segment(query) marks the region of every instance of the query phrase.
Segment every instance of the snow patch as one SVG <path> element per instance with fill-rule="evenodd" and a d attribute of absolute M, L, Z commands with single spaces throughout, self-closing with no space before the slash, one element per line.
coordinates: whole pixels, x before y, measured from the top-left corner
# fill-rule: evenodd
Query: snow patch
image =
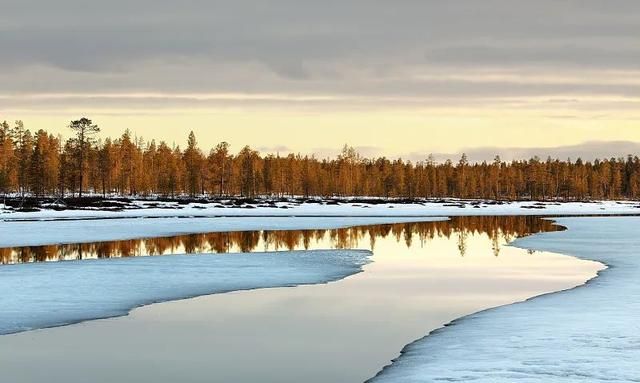
<path fill-rule="evenodd" d="M 0 331 L 0 335 L 69 324 L 94 319 L 126 315 L 133 308 L 153 303 L 211 294 L 250 289 L 324 283 L 338 280 L 362 271 L 362 266 L 369 262 L 370 251 L 359 250 L 317 250 L 269 253 L 163 256 L 132 258 L 13 265 L 0 267 Z"/>
<path fill-rule="evenodd" d="M 462 200 L 452 199 L 439 201 L 426 201 L 418 203 L 384 203 L 374 204 L 330 201 L 261 203 L 237 205 L 233 203 L 224 204 L 214 203 L 210 204 L 166 202 L 134 201 L 118 209 L 90 207 L 79 210 L 65 210 L 59 211 L 48 209 L 37 211 L 8 211 L 0 212 L 0 220 L 42 220 L 65 219 L 103 218 L 172 217 L 245 217 L 302 216 L 311 217 L 322 216 L 345 217 L 381 216 L 386 217 L 431 216 L 508 215 L 565 215 L 640 214 L 640 206 L 637 202 L 619 201 L 565 202 L 567 203 L 526 201 L 514 202 L 502 202 L 478 200 Z"/>

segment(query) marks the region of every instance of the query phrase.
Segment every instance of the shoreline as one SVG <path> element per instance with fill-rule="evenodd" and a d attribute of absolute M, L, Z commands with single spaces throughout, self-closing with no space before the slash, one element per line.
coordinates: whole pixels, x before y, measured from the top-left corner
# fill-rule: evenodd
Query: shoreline
<path fill-rule="evenodd" d="M 502 201 L 449 199 L 445 200 L 397 200 L 347 199 L 343 200 L 323 199 L 284 199 L 272 200 L 228 199 L 215 202 L 132 200 L 126 202 L 100 201 L 93 206 L 70 209 L 51 204 L 32 209 L 23 209 L 13 208 L 0 204 L 0 222 L 30 221 L 77 220 L 124 218 L 187 218 L 242 217 L 252 218 L 261 217 L 390 217 L 478 216 L 496 216 L 515 215 L 543 216 L 594 215 L 633 215 L 640 214 L 640 201 L 594 201 L 574 202 L 528 201 L 506 202 Z M 102 206 L 104 202 L 118 207 Z"/>
<path fill-rule="evenodd" d="M 354 249 L 344 250 L 322 250 L 219 254 L 213 258 L 210 254 L 120 258 L 6 265 L 0 266 L 0 286 L 5 292 L 13 285 L 26 281 L 21 285 L 19 303 L 14 299 L 3 302 L 3 310 L 0 314 L 0 340 L 4 336 L 68 326 L 104 319 L 126 317 L 135 309 L 157 304 L 225 293 L 282 287 L 293 287 L 307 285 L 320 285 L 339 280 L 363 271 L 363 266 L 370 262 L 372 252 L 365 250 Z M 45 285 L 66 298 L 45 302 L 37 298 L 37 289 Z M 261 268 L 269 268 L 277 274 L 287 274 L 285 278 L 265 274 Z M 103 291 L 99 286 L 105 283 L 110 285 L 109 291 Z M 184 278 L 179 275 L 195 270 L 199 271 Z M 86 293 L 81 297 L 75 294 L 74 290 L 82 290 Z M 253 269 L 253 274 L 243 275 Z M 24 275 L 25 270 L 32 275 Z"/>
<path fill-rule="evenodd" d="M 403 253 L 405 244 L 392 235 L 385 240 L 377 240 L 372 262 L 365 266 L 365 272 L 325 285 L 314 285 L 292 288 L 256 290 L 204 296 L 195 299 L 167 302 L 135 310 L 132 316 L 87 322 L 81 325 L 20 334 L 7 338 L 4 347 L 12 360 L 29 353 L 31 363 L 45 357 L 46 364 L 52 363 L 49 347 L 92 348 L 91 358 L 80 363 L 93 371 L 102 371 L 99 362 L 113 353 L 149 354 L 144 360 L 180 358 L 180 368 L 189 372 L 187 381 L 198 381 L 199 376 L 215 377 L 214 381 L 255 381 L 255 379 L 224 379 L 225 374 L 246 376 L 254 372 L 233 370 L 224 360 L 233 357 L 250 358 L 254 370 L 282 382 L 299 381 L 302 374 L 315 383 L 330 381 L 341 382 L 364 381 L 395 356 L 402 347 L 430 328 L 436 328 L 466 313 L 515 301 L 563 286 L 581 283 L 596 266 L 563 255 L 545 254 L 543 259 L 529 257 L 520 249 L 504 247 L 499 258 L 493 255 L 489 235 L 470 235 L 468 256 L 460 257 L 456 234 L 451 238 L 444 234 L 438 243 L 424 247 L 415 239 L 415 253 Z M 166 341 L 174 346 L 169 350 L 145 348 L 147 344 Z M 206 348 L 204 354 L 189 355 L 195 362 L 185 359 L 184 352 Z M 210 353 L 218 354 L 207 345 L 220 345 L 222 354 L 212 359 Z M 136 363 L 127 371 L 152 371 Z M 153 363 L 154 371 L 163 376 L 170 372 Z M 114 371 L 103 371 L 101 377 L 114 381 Z M 567 279 L 560 269 L 572 273 L 574 279 Z M 285 367 L 282 362 L 291 360 L 296 368 Z M 211 370 L 209 366 L 219 359 L 220 366 Z M 209 363 L 203 366 L 199 361 L 205 355 Z M 15 368 L 15 364 L 6 359 L 7 368 Z M 548 260 L 561 262 L 552 267 Z M 369 238 L 362 238 L 363 243 L 369 244 Z M 132 350 L 121 349 L 123 343 Z M 270 352 L 259 352 L 265 346 Z M 257 354 L 250 353 L 248 349 L 255 349 Z"/>
<path fill-rule="evenodd" d="M 625 280 L 615 280 L 615 275 L 633 256 L 628 248 L 618 249 L 611 256 L 605 242 L 612 240 L 615 248 L 621 240 L 620 236 L 601 238 L 589 235 L 589 230 L 594 231 L 585 220 L 597 221 L 623 219 L 632 219 L 637 227 L 640 217 L 565 217 L 551 219 L 556 225 L 566 227 L 566 231 L 538 233 L 515 240 L 510 246 L 526 250 L 549 251 L 584 260 L 596 262 L 604 266 L 594 277 L 575 287 L 538 295 L 519 302 L 480 311 L 454 320 L 444 326 L 405 346 L 400 355 L 366 382 L 370 383 L 403 381 L 408 382 L 443 379 L 448 380 L 472 379 L 479 382 L 507 382 L 531 379 L 546 380 L 551 376 L 559 381 L 636 381 L 630 378 L 639 376 L 640 368 L 628 368 L 633 364 L 626 364 L 624 368 L 614 368 L 615 378 L 611 376 L 615 358 L 607 354 L 595 356 L 599 347 L 612 347 L 628 351 L 633 355 L 626 355 L 625 359 L 635 361 L 640 354 L 637 349 L 607 344 L 617 337 L 608 336 L 599 338 L 600 323 L 610 323 L 619 317 L 599 313 L 604 307 L 597 305 L 574 306 L 585 302 L 603 300 L 594 289 L 611 289 L 611 283 L 624 284 Z M 617 330 L 628 328 L 627 331 L 613 332 L 624 343 L 640 343 L 640 338 L 630 326 L 617 326 Z M 634 324 L 640 313 L 639 302 L 633 298 L 624 315 Z M 578 323 L 582 329 L 578 335 L 566 327 Z M 574 344 L 576 335 L 588 341 L 591 349 L 583 342 Z M 633 263 L 633 269 L 625 273 L 638 273 L 638 260 Z M 615 232 L 615 226 L 605 222 L 610 232 Z M 561 320 L 550 315 L 550 310 L 566 320 Z M 626 226 L 620 226 L 620 231 L 633 226 L 628 221 Z M 584 357 L 578 358 L 571 353 L 582 353 Z M 583 321 L 589 317 L 598 321 Z M 513 345 L 516 339 L 523 344 Z M 542 349 L 555 351 L 546 354 Z M 632 299 L 637 292 L 631 291 Z M 567 312 L 563 312 L 563 307 L 568 307 Z"/>
<path fill-rule="evenodd" d="M 113 241 L 158 238 L 180 235 L 226 232 L 239 232 L 269 230 L 315 230 L 338 229 L 359 226 L 402 223 L 446 221 L 448 217 L 415 217 L 411 216 L 397 217 L 333 217 L 304 217 L 257 216 L 253 217 L 202 217 L 198 218 L 182 217 L 131 218 L 125 217 L 109 218 L 22 221 L 0 221 L 0 230 L 7 235 L 0 237 L 0 248 L 38 246 L 56 245 Z M 31 234 L 35 231 L 40 233 L 36 238 Z"/>

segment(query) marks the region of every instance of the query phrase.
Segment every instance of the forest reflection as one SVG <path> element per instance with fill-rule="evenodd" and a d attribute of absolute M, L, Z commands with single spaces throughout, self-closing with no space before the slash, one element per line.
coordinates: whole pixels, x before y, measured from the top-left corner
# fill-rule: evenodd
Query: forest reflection
<path fill-rule="evenodd" d="M 0 264 L 9 264 L 70 260 L 163 255 L 296 250 L 307 250 L 320 247 L 337 249 L 360 248 L 375 250 L 376 240 L 391 236 L 408 247 L 418 244 L 423 246 L 436 237 L 455 238 L 460 256 L 464 256 L 466 252 L 466 242 L 469 235 L 482 234 L 490 237 L 493 254 L 498 257 L 502 244 L 510 242 L 516 238 L 540 232 L 555 231 L 560 229 L 549 221 L 534 217 L 515 216 L 507 217 L 485 217 L 454 217 L 450 221 L 405 223 L 361 226 L 340 229 L 320 230 L 292 230 L 225 232 L 183 235 L 168 237 L 86 243 L 6 248 L 0 249 Z"/>

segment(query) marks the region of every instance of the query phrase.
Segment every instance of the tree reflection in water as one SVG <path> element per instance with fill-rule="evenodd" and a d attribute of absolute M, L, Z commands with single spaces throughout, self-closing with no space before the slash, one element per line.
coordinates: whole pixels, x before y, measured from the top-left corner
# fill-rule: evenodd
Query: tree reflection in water
<path fill-rule="evenodd" d="M 0 249 L 0 263 L 5 264 L 86 259 L 161 255 L 242 252 L 292 250 L 307 250 L 328 240 L 331 248 L 345 249 L 352 248 L 368 248 L 375 251 L 376 239 L 394 236 L 397 242 L 403 241 L 410 248 L 417 240 L 422 247 L 435 237 L 449 237 L 456 236 L 460 255 L 465 256 L 467 235 L 482 234 L 491 237 L 492 251 L 498 257 L 502 243 L 507 243 L 518 237 L 540 232 L 555 231 L 561 229 L 548 221 L 535 217 L 511 216 L 509 217 L 454 217 L 449 221 L 408 223 L 362 226 L 341 229 L 321 230 L 254 231 L 234 232 L 220 232 L 167 237 L 74 244 L 4 248 Z"/>

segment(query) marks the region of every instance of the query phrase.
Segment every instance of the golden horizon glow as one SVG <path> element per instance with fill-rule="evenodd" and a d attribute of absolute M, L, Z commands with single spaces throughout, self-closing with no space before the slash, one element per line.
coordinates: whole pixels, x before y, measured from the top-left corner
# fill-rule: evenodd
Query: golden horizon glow
<path fill-rule="evenodd" d="M 102 128 L 101 137 L 118 137 L 128 128 L 138 137 L 183 145 L 190 130 L 195 132 L 202 149 L 207 150 L 223 140 L 229 142 L 234 152 L 246 144 L 265 152 L 299 152 L 305 154 L 329 154 L 340 149 L 345 143 L 362 148 L 366 155 L 383 155 L 395 157 L 405 157 L 419 153 L 454 153 L 474 148 L 521 148 L 533 147 L 550 148 L 580 144 L 589 141 L 625 141 L 640 142 L 640 130 L 637 117 L 631 112 L 610 116 L 582 112 L 582 117 L 571 110 L 542 111 L 538 110 L 465 109 L 388 109 L 319 111 L 314 110 L 263 108 L 244 108 L 218 109 L 175 109 L 138 111 L 100 109 L 82 112 L 73 109 L 56 111 L 55 114 L 14 111 L 11 115 L 1 115 L 6 120 L 22 119 L 29 130 L 43 129 L 68 138 L 69 132 L 66 127 L 70 120 L 85 116 L 91 119 Z"/>

